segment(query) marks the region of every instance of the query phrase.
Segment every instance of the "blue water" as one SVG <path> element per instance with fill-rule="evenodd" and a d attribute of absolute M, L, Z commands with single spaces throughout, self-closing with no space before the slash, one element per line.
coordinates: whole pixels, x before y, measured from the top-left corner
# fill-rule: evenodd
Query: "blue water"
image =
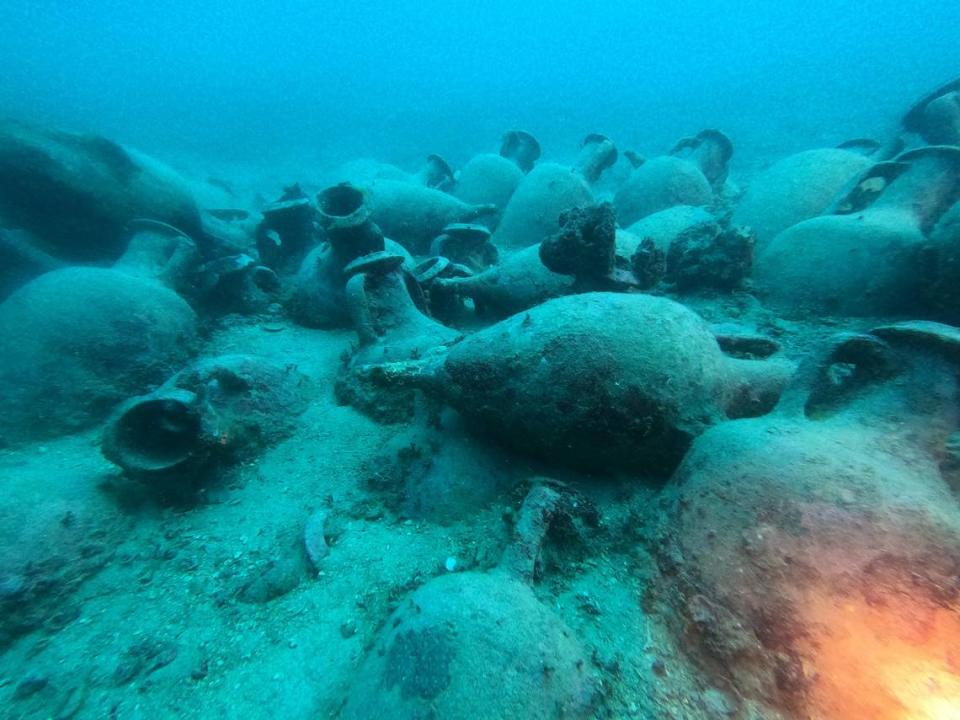
<path fill-rule="evenodd" d="M 680 136 L 706 126 L 720 126 L 737 141 L 739 160 L 837 142 L 850 136 L 883 134 L 910 100 L 949 77 L 957 60 L 956 29 L 960 23 L 960 5 L 944 1 L 848 3 L 811 2 L 606 2 L 517 3 L 494 0 L 479 3 L 401 2 L 336 3 L 295 1 L 278 5 L 246 0 L 231 2 L 10 2 L 4 3 L 0 40 L 0 105 L 5 113 L 98 131 L 167 157 L 178 154 L 257 164 L 269 158 L 300 158 L 309 163 L 365 155 L 407 164 L 435 151 L 458 163 L 477 150 L 494 147 L 503 129 L 522 126 L 537 135 L 548 152 L 563 157 L 588 132 L 602 132 L 643 153 L 663 152 Z"/>

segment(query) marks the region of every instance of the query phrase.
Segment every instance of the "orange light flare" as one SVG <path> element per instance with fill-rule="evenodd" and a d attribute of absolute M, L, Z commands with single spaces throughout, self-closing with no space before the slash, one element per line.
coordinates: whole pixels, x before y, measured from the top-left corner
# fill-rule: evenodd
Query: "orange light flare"
<path fill-rule="evenodd" d="M 807 605 L 808 617 L 815 629 L 809 651 L 814 667 L 810 717 L 819 720 L 960 720 L 960 608 L 949 609 L 903 595 L 896 595 L 882 605 L 869 605 L 864 599 L 817 596 Z"/>

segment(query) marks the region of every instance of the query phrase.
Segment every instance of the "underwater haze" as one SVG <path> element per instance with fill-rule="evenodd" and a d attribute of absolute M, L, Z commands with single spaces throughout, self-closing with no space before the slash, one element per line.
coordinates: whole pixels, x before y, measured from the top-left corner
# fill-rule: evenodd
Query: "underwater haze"
<path fill-rule="evenodd" d="M 526 127 L 553 155 L 565 156 L 587 132 L 602 132 L 642 153 L 663 152 L 682 133 L 717 124 L 738 140 L 741 158 L 835 143 L 857 134 L 873 135 L 890 127 L 899 109 L 931 84 L 946 80 L 955 57 L 960 8 L 949 2 L 842 4 L 825 1 L 777 3 L 754 1 L 558 3 L 318 2 L 261 3 L 250 0 L 228 3 L 182 2 L 13 2 L 6 3 L 0 37 L 0 101 L 5 114 L 99 132 L 163 156 L 181 155 L 229 163 L 315 163 L 366 155 L 405 165 L 434 151 L 456 162 L 496 144 L 505 127 Z"/>
<path fill-rule="evenodd" d="M 960 2 L 527 2 L 79 2 L 9 0 L 0 19 L 0 720 L 960 720 Z"/>

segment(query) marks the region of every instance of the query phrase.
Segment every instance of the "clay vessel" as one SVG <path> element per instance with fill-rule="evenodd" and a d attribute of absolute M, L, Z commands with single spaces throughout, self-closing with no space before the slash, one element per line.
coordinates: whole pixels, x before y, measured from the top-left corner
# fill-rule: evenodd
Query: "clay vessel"
<path fill-rule="evenodd" d="M 293 317 L 297 322 L 310 327 L 332 327 L 349 326 L 350 320 L 344 291 L 346 281 L 344 270 L 350 262 L 360 256 L 389 249 L 395 253 L 405 253 L 399 245 L 384 238 L 380 228 L 373 222 L 365 193 L 355 186 L 345 183 L 322 190 L 317 197 L 319 223 L 326 233 L 326 241 L 315 248 L 305 257 L 294 281 L 295 289 L 288 306 Z"/>
<path fill-rule="evenodd" d="M 613 200 L 621 225 L 628 226 L 649 215 L 676 205 L 708 206 L 713 202 L 713 191 L 709 182 L 700 169 L 693 163 L 682 158 L 666 155 L 648 160 L 632 172 L 624 184 L 617 191 Z"/>
<path fill-rule="evenodd" d="M 754 273 L 756 292 L 771 306 L 787 314 L 828 313 L 862 316 L 903 315 L 921 310 L 922 256 L 927 232 L 954 201 L 960 188 L 960 149 L 947 146 L 931 146 L 902 153 L 895 161 L 877 164 L 867 171 L 834 209 L 834 213 L 800 222 L 779 234 L 757 254 Z"/>
<path fill-rule="evenodd" d="M 509 131 L 504 136 L 502 140 L 500 155 L 514 163 L 523 173 L 529 173 L 533 168 L 536 162 L 540 158 L 541 150 L 539 143 L 532 135 L 524 131 Z"/>
<path fill-rule="evenodd" d="M 541 485 L 532 489 L 523 504 L 513 542 L 506 550 L 499 566 L 490 572 L 456 572 L 433 579 L 407 597 L 387 622 L 351 684 L 341 716 L 346 720 L 374 720 L 385 717 L 410 720 L 433 716 L 456 720 L 496 720 L 513 716 L 539 720 L 585 720 L 593 716 L 598 687 L 584 649 L 572 631 L 534 595 L 532 586 L 541 544 L 562 503 L 558 492 Z"/>
<path fill-rule="evenodd" d="M 725 356 L 704 321 L 685 307 L 664 298 L 637 294 L 589 293 L 551 300 L 430 353 L 417 362 L 378 363 L 355 367 L 358 377 L 381 392 L 391 387 L 421 387 L 444 399 L 480 429 L 519 450 L 555 462 L 564 462 L 596 472 L 618 470 L 668 474 L 679 461 L 694 437 L 723 418 L 763 414 L 772 407 L 792 369 L 791 363 L 741 360 Z"/>
<path fill-rule="evenodd" d="M 411 253 L 415 255 L 427 253 L 433 239 L 449 224 L 471 222 L 495 212 L 497 208 L 493 204 L 474 205 L 468 204 L 445 192 L 413 183 L 390 180 L 378 180 L 365 188 L 371 218 L 382 230 L 385 235 L 402 245 Z"/>
<path fill-rule="evenodd" d="M 138 218 L 158 220 L 178 228 L 194 240 L 202 249 L 205 241 L 200 215 L 186 182 L 168 167 L 154 159 L 99 136 L 71 134 L 8 121 L 0 124 L 0 185 L 4 190 L 0 199 L 0 224 L 22 228 L 30 232 L 41 245 L 41 249 L 54 256 L 72 262 L 113 262 L 125 251 L 125 229 L 131 220 Z"/>
<path fill-rule="evenodd" d="M 855 179 L 873 164 L 869 157 L 852 149 L 822 148 L 798 153 L 778 161 L 751 181 L 745 194 L 734 210 L 731 222 L 737 226 L 748 226 L 756 233 L 759 251 L 777 235 L 791 226 L 826 212 Z"/>
<path fill-rule="evenodd" d="M 154 392 L 126 400 L 113 413 L 107 423 L 102 442 L 103 454 L 134 478 L 166 488 L 172 485 L 189 486 L 202 480 L 213 466 L 247 458 L 287 435 L 295 428 L 297 416 L 306 408 L 310 387 L 307 377 L 292 368 L 249 355 L 227 355 L 203 360 L 176 374 Z"/>
<path fill-rule="evenodd" d="M 737 694 L 761 716 L 891 718 L 915 715 L 957 696 L 960 684 L 951 651 L 960 637 L 956 579 L 960 570 L 960 510 L 946 469 L 955 468 L 960 331 L 933 323 L 903 323 L 860 334 L 842 334 L 804 364 L 774 412 L 764 417 L 724 423 L 699 436 L 665 492 L 669 503 L 657 547 L 679 639 L 718 682 L 732 682 Z"/>

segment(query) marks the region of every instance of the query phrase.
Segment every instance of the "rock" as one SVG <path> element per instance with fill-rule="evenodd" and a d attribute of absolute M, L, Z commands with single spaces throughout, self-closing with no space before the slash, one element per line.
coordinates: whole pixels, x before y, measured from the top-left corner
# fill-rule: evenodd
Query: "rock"
<path fill-rule="evenodd" d="M 666 274 L 667 266 L 666 254 L 655 243 L 651 238 L 647 237 L 640 242 L 631 258 L 631 267 L 639 289 L 651 289 L 660 283 Z"/>
<path fill-rule="evenodd" d="M 562 213 L 559 218 L 560 230 L 543 241 L 540 246 L 540 257 L 546 267 L 552 271 L 560 274 L 591 277 L 603 277 L 613 272 L 615 257 L 616 218 L 612 207 L 608 202 L 599 205 L 573 208 Z"/>
<path fill-rule="evenodd" d="M 683 231 L 674 239 L 666 256 L 666 279 L 675 284 L 679 292 L 709 289 L 728 291 L 740 288 L 751 274 L 755 239 L 751 231 L 745 228 L 734 228 L 721 231 L 719 227 L 703 224 Z"/>

